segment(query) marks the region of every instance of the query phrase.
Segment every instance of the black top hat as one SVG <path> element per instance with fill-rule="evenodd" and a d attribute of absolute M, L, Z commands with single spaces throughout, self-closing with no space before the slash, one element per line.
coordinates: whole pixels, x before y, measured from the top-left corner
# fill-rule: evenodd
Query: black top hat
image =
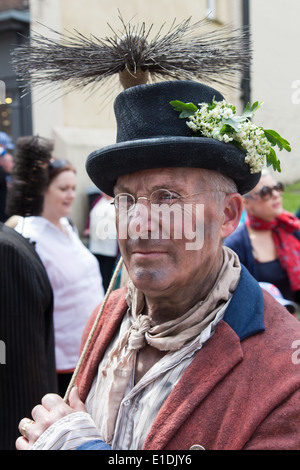
<path fill-rule="evenodd" d="M 240 193 L 244 194 L 254 188 L 260 179 L 261 173 L 251 173 L 249 164 L 245 163 L 246 152 L 229 143 L 224 143 L 211 138 L 193 136 L 184 119 L 179 119 L 179 115 L 169 103 L 175 100 L 197 104 L 204 102 L 211 103 L 214 97 L 217 102 L 225 98 L 216 90 L 197 82 L 177 80 L 137 86 L 127 89 L 116 98 L 114 107 L 117 123 L 117 143 L 92 152 L 88 158 L 86 164 L 87 173 L 95 184 L 105 193 L 113 196 L 113 188 L 119 176 L 146 169 L 173 167 L 203 168 L 218 171 L 234 180 Z"/>

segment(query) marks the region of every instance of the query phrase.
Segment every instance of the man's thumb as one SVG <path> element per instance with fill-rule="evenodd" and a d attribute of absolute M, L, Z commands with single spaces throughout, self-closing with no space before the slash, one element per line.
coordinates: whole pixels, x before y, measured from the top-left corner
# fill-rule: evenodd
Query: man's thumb
<path fill-rule="evenodd" d="M 78 387 L 76 386 L 74 386 L 71 390 L 70 392 L 68 402 L 69 400 L 69 406 L 75 411 L 80 411 L 87 412 L 84 404 L 80 399 Z"/>

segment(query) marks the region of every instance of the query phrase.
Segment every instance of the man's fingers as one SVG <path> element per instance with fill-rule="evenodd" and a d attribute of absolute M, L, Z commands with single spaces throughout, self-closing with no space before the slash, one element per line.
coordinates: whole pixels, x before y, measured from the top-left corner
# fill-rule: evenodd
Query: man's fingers
<path fill-rule="evenodd" d="M 19 426 L 19 430 L 22 435 L 22 437 L 17 440 L 18 446 L 20 447 L 16 447 L 20 450 L 24 450 L 34 443 L 36 439 L 36 431 L 38 427 L 38 425 L 33 420 L 26 418 L 24 418 L 20 421 Z"/>
<path fill-rule="evenodd" d="M 16 441 L 16 449 L 19 450 L 29 450 L 30 448 L 29 442 L 28 441 L 25 437 L 21 436 Z"/>
<path fill-rule="evenodd" d="M 23 436 L 17 439 L 16 446 L 18 450 L 29 450 L 39 437 L 54 423 L 61 418 L 75 411 L 86 411 L 84 404 L 80 399 L 78 389 L 79 388 L 75 387 L 71 391 L 69 397 L 69 404 L 65 403 L 61 396 L 54 394 L 47 394 L 42 399 L 42 403 L 33 408 L 32 413 L 33 420 L 26 418 L 22 419 L 19 424 L 19 428 L 20 432 Z"/>
<path fill-rule="evenodd" d="M 63 398 L 56 394 L 46 394 L 42 399 L 42 404 L 48 411 L 52 411 L 50 410 L 55 407 L 64 403 Z"/>
<path fill-rule="evenodd" d="M 81 411 L 86 412 L 86 409 L 84 404 L 80 399 L 78 387 L 77 388 L 76 386 L 72 388 L 69 395 L 69 404 L 73 411 Z"/>
<path fill-rule="evenodd" d="M 32 413 L 33 420 L 37 422 L 46 420 L 47 419 L 49 415 L 49 411 L 42 405 L 38 405 L 33 408 Z"/>
<path fill-rule="evenodd" d="M 21 434 L 25 437 L 27 437 L 28 429 L 28 428 L 34 424 L 34 422 L 32 419 L 26 418 L 24 418 L 20 421 L 19 426 L 19 430 Z"/>

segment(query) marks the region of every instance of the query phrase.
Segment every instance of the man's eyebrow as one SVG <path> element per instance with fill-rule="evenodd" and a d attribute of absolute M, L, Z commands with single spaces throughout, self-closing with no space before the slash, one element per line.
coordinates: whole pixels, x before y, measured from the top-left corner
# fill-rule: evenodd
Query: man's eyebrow
<path fill-rule="evenodd" d="M 121 192 L 125 192 L 127 193 L 130 191 L 124 186 L 116 184 L 114 187 L 114 193 L 117 194 Z"/>
<path fill-rule="evenodd" d="M 152 192 L 159 189 L 166 189 L 180 193 L 180 194 L 184 192 L 184 190 L 181 185 L 176 188 L 176 183 L 172 182 L 168 183 L 164 183 L 152 186 L 150 190 L 150 192 Z M 116 184 L 114 188 L 114 190 L 115 194 L 122 193 L 122 192 L 127 193 L 131 193 L 131 191 L 128 187 L 117 184 Z"/>

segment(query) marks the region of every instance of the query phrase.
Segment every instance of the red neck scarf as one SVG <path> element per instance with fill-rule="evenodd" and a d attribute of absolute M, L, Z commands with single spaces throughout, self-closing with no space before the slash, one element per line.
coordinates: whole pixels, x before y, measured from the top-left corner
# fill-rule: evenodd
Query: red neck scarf
<path fill-rule="evenodd" d="M 271 230 L 273 237 L 278 257 L 282 267 L 287 273 L 291 286 L 292 290 L 296 291 L 300 289 L 300 242 L 296 237 L 292 235 L 295 231 L 300 230 L 300 220 L 295 216 L 287 211 L 283 211 L 280 216 L 270 222 L 267 222 L 254 216 L 248 214 L 246 224 L 255 230 Z"/>

